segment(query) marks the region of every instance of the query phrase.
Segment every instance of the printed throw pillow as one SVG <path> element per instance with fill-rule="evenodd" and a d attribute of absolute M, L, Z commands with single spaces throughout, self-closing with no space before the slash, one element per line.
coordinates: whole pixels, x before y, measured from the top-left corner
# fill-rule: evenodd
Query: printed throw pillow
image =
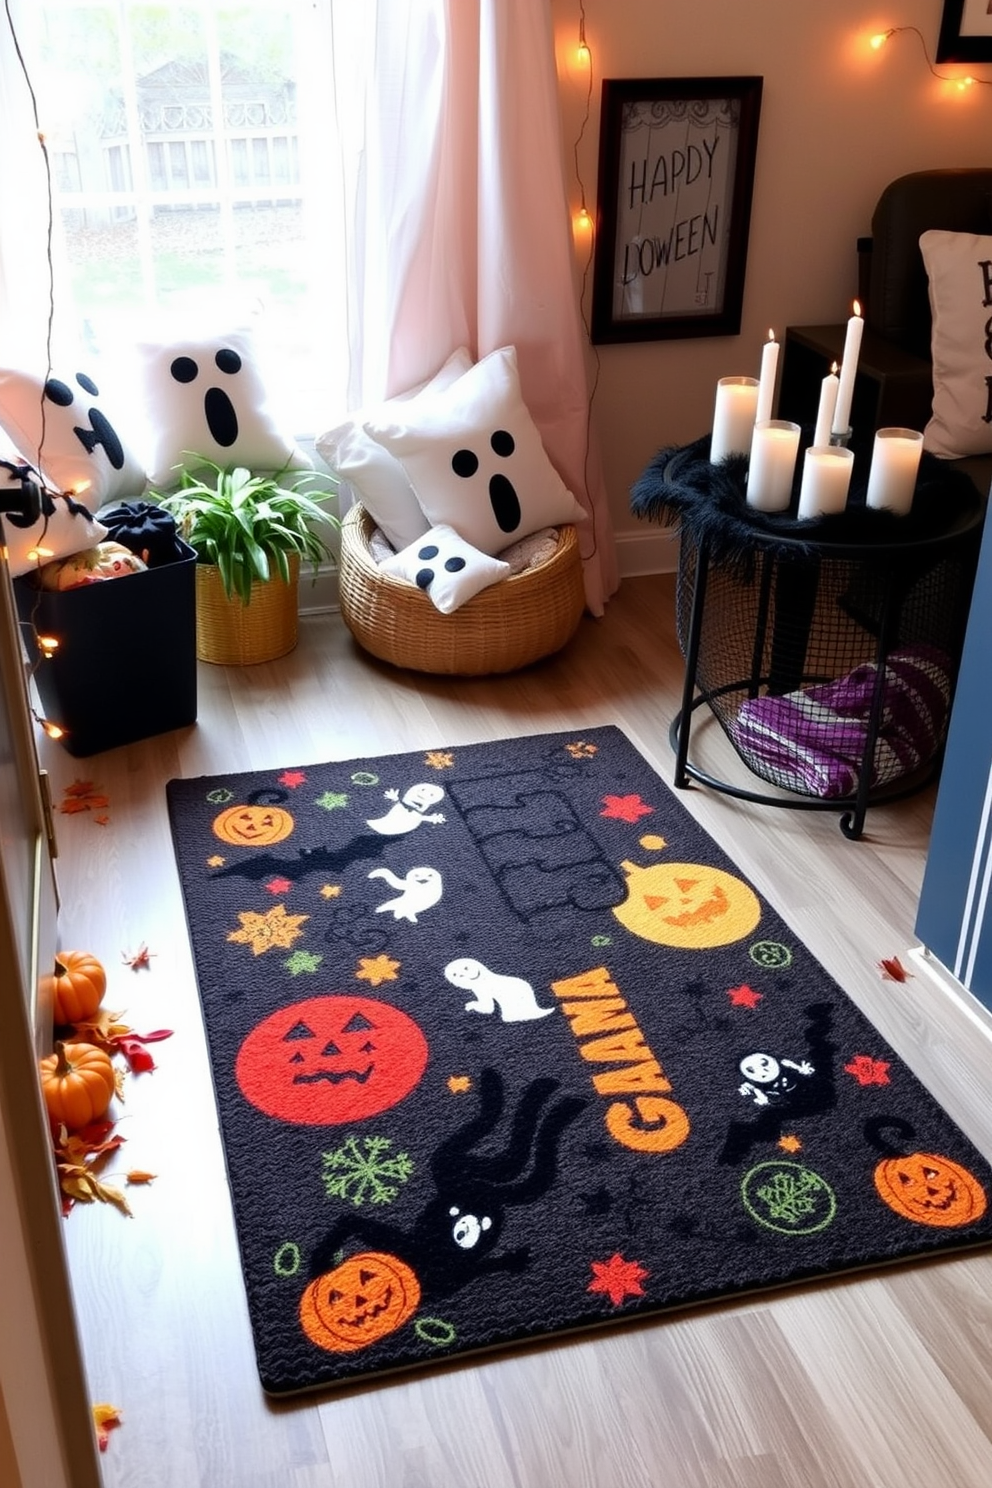
<path fill-rule="evenodd" d="M 389 451 L 367 434 L 364 427 L 366 421 L 388 424 L 392 418 L 406 418 L 419 399 L 445 390 L 473 366 L 471 354 L 463 347 L 452 354 L 433 378 L 378 406 L 355 414 L 347 421 L 319 436 L 315 441 L 317 450 L 335 475 L 351 485 L 362 505 L 369 513 L 395 549 L 402 550 L 428 530 L 429 524 L 402 466 Z"/>
<path fill-rule="evenodd" d="M 992 310 L 992 237 L 930 229 L 920 236 L 920 248 L 928 275 L 932 323 L 933 399 L 932 416 L 924 431 L 924 448 L 940 458 L 953 459 L 992 452 L 992 340 L 989 333 Z"/>
<path fill-rule="evenodd" d="M 38 490 L 41 512 L 38 518 L 6 511 L 0 519 L 0 537 L 7 549 L 9 571 L 15 578 L 54 560 L 69 557 L 92 547 L 107 537 L 107 528 L 94 519 L 89 510 L 73 498 Z M 11 456 L 0 458 L 0 497 L 17 497 L 23 489 L 24 480 L 38 485 L 36 474 L 29 466 Z"/>
<path fill-rule="evenodd" d="M 95 380 L 85 371 L 43 377 L 23 370 L 0 369 L 0 425 L 22 458 L 37 465 L 51 489 L 83 498 L 94 510 L 109 500 L 138 497 L 145 488 L 146 472 L 99 400 L 100 390 Z"/>
<path fill-rule="evenodd" d="M 449 525 L 474 547 L 491 556 L 539 528 L 577 522 L 585 514 L 552 465 L 521 395 L 515 347 L 505 347 L 484 358 L 444 392 L 420 399 L 392 421 L 366 421 L 366 432 L 400 460 L 431 526 Z"/>
<path fill-rule="evenodd" d="M 432 528 L 408 547 L 384 561 L 381 566 L 382 572 L 415 584 L 426 593 L 438 610 L 445 614 L 452 613 L 485 588 L 510 574 L 510 565 L 475 549 L 450 527 L 442 524 Z"/>
<path fill-rule="evenodd" d="M 270 404 L 254 332 L 248 325 L 227 330 L 187 335 L 168 340 L 142 340 L 136 345 L 138 383 L 148 427 L 150 481 L 153 487 L 175 487 L 180 464 L 194 468 L 196 455 L 223 467 L 243 466 L 255 472 L 311 468 L 311 462 L 277 420 Z"/>

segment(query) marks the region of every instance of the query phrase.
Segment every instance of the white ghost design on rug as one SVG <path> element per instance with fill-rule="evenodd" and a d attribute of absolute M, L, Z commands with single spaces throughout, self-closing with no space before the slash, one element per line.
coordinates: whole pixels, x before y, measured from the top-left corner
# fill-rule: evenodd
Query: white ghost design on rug
<path fill-rule="evenodd" d="M 378 818 L 367 820 L 366 826 L 383 835 L 393 836 L 407 834 L 425 821 L 434 824 L 444 824 L 445 818 L 442 813 L 427 814 L 427 808 L 441 800 L 445 794 L 443 788 L 429 782 L 421 782 L 409 788 L 400 800 L 398 789 L 389 789 L 384 794 L 386 799 L 394 803 L 386 814 Z"/>
<path fill-rule="evenodd" d="M 435 868 L 419 866 L 409 870 L 404 878 L 400 878 L 385 867 L 373 870 L 368 874 L 369 879 L 383 878 L 400 896 L 377 906 L 376 913 L 391 911 L 395 920 L 405 919 L 416 925 L 418 915 L 437 904 L 442 896 L 443 884 L 441 875 Z"/>
<path fill-rule="evenodd" d="M 473 999 L 465 1004 L 465 1011 L 493 1014 L 498 1005 L 502 1022 L 527 1021 L 545 1017 L 554 1012 L 555 1007 L 543 1008 L 538 1005 L 533 986 L 523 978 L 495 973 L 479 961 L 471 958 L 458 958 L 445 966 L 444 975 L 453 986 L 473 992 Z"/>

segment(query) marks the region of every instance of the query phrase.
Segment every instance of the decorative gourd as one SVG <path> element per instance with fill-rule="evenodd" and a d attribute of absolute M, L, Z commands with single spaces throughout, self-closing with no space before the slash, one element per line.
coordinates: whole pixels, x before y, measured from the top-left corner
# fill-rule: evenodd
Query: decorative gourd
<path fill-rule="evenodd" d="M 114 1067 L 108 1054 L 97 1046 L 85 1043 L 64 1043 L 60 1041 L 55 1044 L 55 1052 L 40 1062 L 42 1092 L 52 1121 L 65 1125 L 71 1131 L 79 1130 L 105 1114 L 116 1091 Z"/>
<path fill-rule="evenodd" d="M 106 972 L 100 961 L 87 951 L 68 951 L 56 957 L 54 974 L 42 980 L 42 996 L 51 996 L 55 1026 L 71 1025 L 91 1017 L 99 1006 L 106 988 Z"/>

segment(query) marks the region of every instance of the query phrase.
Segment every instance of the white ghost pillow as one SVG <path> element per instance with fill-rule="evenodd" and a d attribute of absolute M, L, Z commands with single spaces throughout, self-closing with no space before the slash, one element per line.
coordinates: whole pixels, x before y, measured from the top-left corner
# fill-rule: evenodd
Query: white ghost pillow
<path fill-rule="evenodd" d="M 383 562 L 379 571 L 415 584 L 428 596 L 439 611 L 445 614 L 454 612 L 484 589 L 511 574 L 509 565 L 474 548 L 449 526 L 441 524 L 432 528 L 412 544 Z"/>
<path fill-rule="evenodd" d="M 0 536 L 7 551 L 8 566 L 12 577 L 22 575 L 54 560 L 69 557 L 95 546 L 108 536 L 107 528 L 93 517 L 88 509 L 73 498 L 55 494 L 43 489 L 35 471 L 28 465 L 10 456 L 0 456 L 0 494 L 3 498 L 2 506 L 21 496 L 40 504 L 40 516 L 24 515 L 7 510 L 0 519 Z"/>
<path fill-rule="evenodd" d="M 521 395 L 515 347 L 505 347 L 482 359 L 444 392 L 421 396 L 387 420 L 366 420 L 366 432 L 401 462 L 430 525 L 450 525 L 470 544 L 490 556 L 542 527 L 576 523 L 585 514 L 553 467 Z"/>
<path fill-rule="evenodd" d="M 114 409 L 101 404 L 99 385 L 88 372 L 63 369 L 46 377 L 18 369 L 0 370 L 0 425 L 21 456 L 37 465 L 51 489 L 81 497 L 95 509 L 109 501 L 139 497 L 145 489 L 146 477 L 140 460 L 124 440 Z"/>
<path fill-rule="evenodd" d="M 225 467 L 240 465 L 257 472 L 311 468 L 311 464 L 270 406 L 270 397 L 260 363 L 256 338 L 251 328 L 243 326 L 219 332 L 186 335 L 167 340 L 143 340 L 136 345 L 139 389 L 148 430 L 148 475 L 153 487 L 177 485 L 179 465 L 195 466 L 195 455 Z"/>
<path fill-rule="evenodd" d="M 402 465 L 389 451 L 366 433 L 364 422 L 389 423 L 393 418 L 408 419 L 420 399 L 444 391 L 473 366 L 468 348 L 462 347 L 452 354 L 432 379 L 372 409 L 362 411 L 315 439 L 316 448 L 336 476 L 350 484 L 358 499 L 396 550 L 400 550 L 427 531 L 430 525 L 419 503 Z"/>

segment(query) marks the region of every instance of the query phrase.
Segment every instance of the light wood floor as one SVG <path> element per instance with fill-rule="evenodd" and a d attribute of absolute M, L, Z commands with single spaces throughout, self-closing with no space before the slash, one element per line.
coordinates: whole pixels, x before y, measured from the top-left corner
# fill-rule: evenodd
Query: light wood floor
<path fill-rule="evenodd" d="M 130 1190 L 134 1219 L 101 1207 L 77 1208 L 65 1222 L 92 1397 L 121 1406 L 124 1422 L 102 1460 L 107 1488 L 703 1488 L 987 1488 L 992 1481 L 992 1254 L 961 1257 L 744 1301 L 290 1404 L 270 1404 L 258 1387 L 199 1010 L 166 816 L 164 786 L 169 777 L 333 759 L 615 722 L 669 781 L 672 762 L 666 730 L 680 698 L 681 664 L 673 636 L 673 580 L 662 576 L 626 581 L 601 622 L 586 618 L 575 641 L 554 661 L 507 679 L 451 681 L 398 673 L 359 654 L 336 614 L 305 619 L 299 649 L 276 665 L 240 670 L 201 666 L 198 726 L 84 761 L 44 742 L 56 802 L 73 779 L 92 779 L 111 799 L 109 824 L 99 827 L 90 814 L 58 815 L 63 946 L 93 949 L 112 971 L 107 1002 L 138 1030 L 171 1027 L 175 1037 L 152 1047 L 159 1069 L 129 1082 L 120 1170 L 143 1167 L 160 1175 L 151 1187 Z M 748 805 L 696 788 L 679 797 L 717 838 L 988 1157 L 992 1158 L 992 1019 L 952 996 L 921 962 L 904 985 L 881 978 L 878 959 L 909 952 L 933 804 L 932 791 L 868 814 L 866 839 L 853 844 L 841 836 L 835 815 Z M 133 972 L 120 959 L 147 941 L 151 969 Z M 156 685 L 154 677 L 122 680 L 122 706 L 135 687 Z"/>

